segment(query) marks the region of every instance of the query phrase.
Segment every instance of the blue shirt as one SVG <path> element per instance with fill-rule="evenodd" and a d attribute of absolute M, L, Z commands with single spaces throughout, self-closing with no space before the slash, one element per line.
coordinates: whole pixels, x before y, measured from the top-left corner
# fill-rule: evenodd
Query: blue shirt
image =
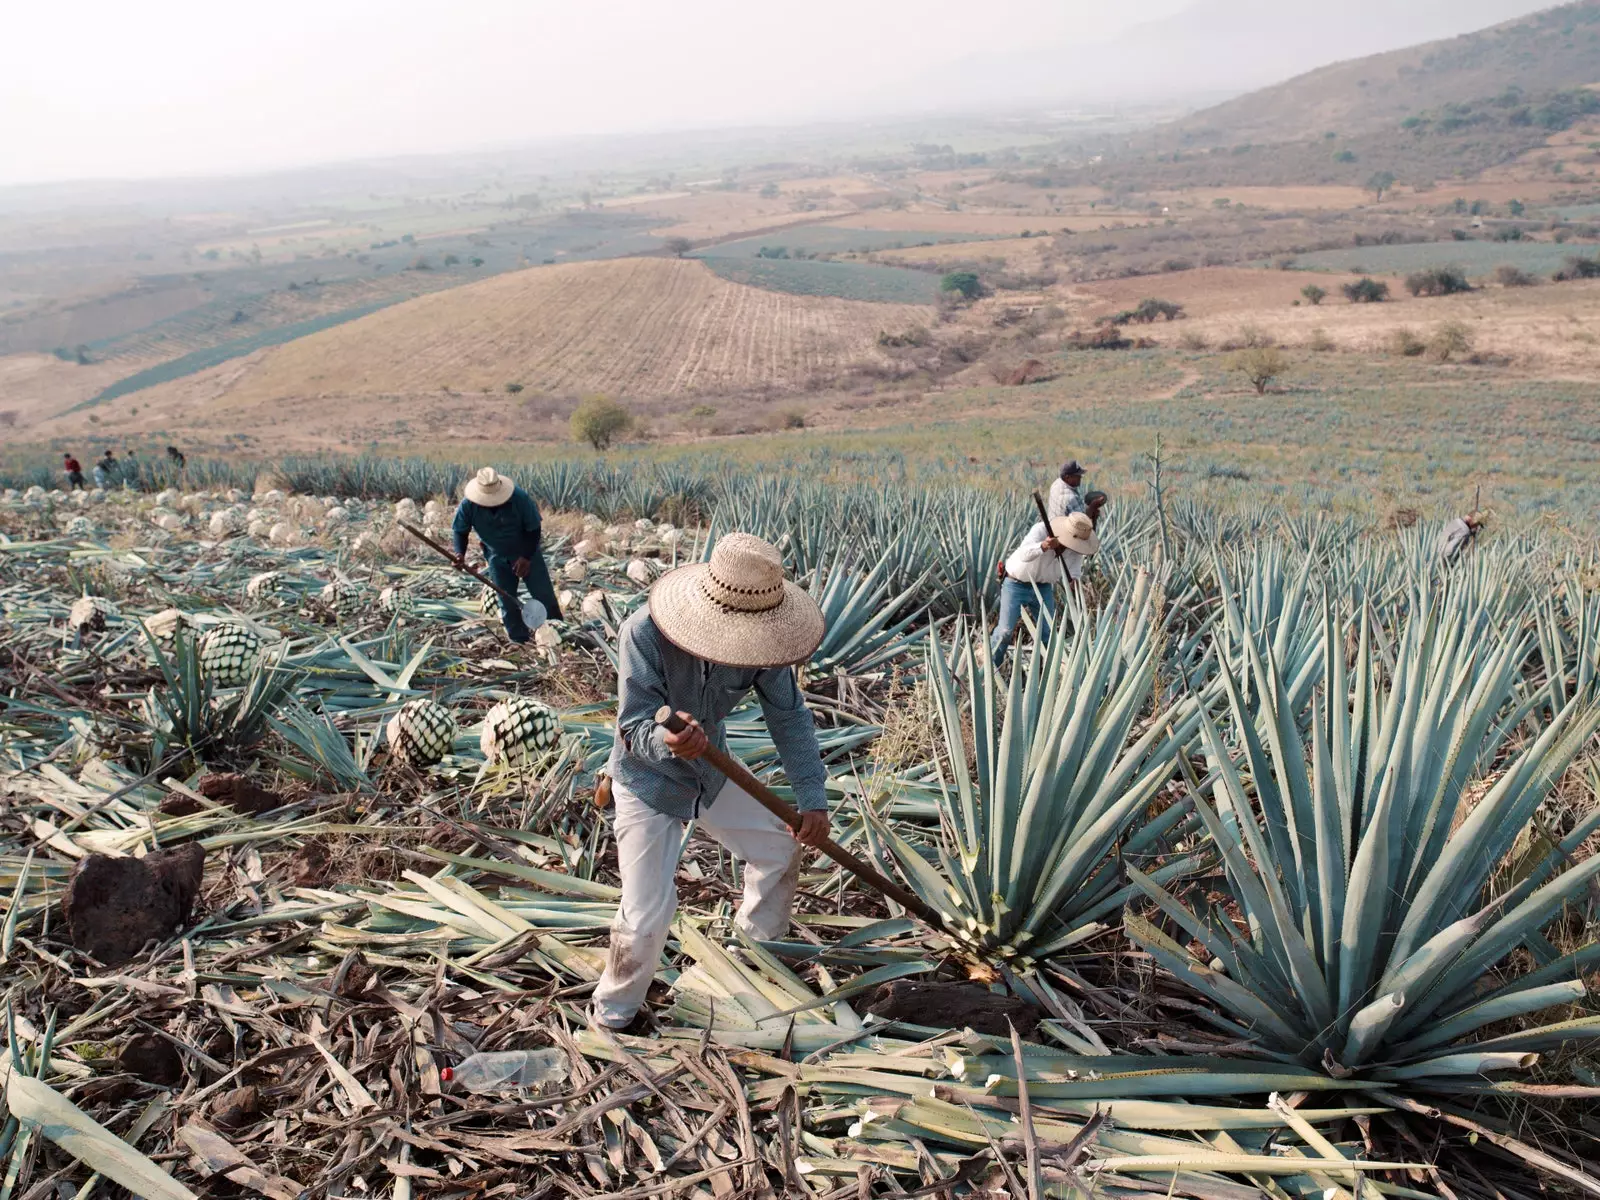
<path fill-rule="evenodd" d="M 800 811 L 827 811 L 826 775 L 811 713 L 804 703 L 793 667 L 761 669 L 730 667 L 701 660 L 676 647 L 661 634 L 645 606 L 624 622 L 618 634 L 618 731 L 607 770 L 616 783 L 659 812 L 687 822 L 712 803 L 726 779 L 709 761 L 677 759 L 666 745 L 663 730 L 655 724 L 655 713 L 663 704 L 697 718 L 714 746 L 727 751 L 724 719 L 754 689 Z"/>
<path fill-rule="evenodd" d="M 458 555 L 464 555 L 467 549 L 469 532 L 476 532 L 485 548 L 486 557 L 513 560 L 524 557 L 531 559 L 540 553 L 541 519 L 537 506 L 531 496 L 518 485 L 506 503 L 493 507 L 481 506 L 464 497 L 457 509 L 452 526 L 455 550 Z"/>

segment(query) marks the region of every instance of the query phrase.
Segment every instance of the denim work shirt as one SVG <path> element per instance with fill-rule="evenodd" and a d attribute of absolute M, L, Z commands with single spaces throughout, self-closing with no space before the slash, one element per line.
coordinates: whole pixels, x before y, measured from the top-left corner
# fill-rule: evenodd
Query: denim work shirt
<path fill-rule="evenodd" d="M 532 497 L 519 486 L 514 488 L 510 499 L 502 505 L 491 507 L 479 505 L 468 499 L 462 499 L 455 514 L 452 529 L 456 553 L 463 556 L 467 549 L 469 532 L 476 532 L 484 546 L 486 557 L 512 561 L 521 557 L 531 558 L 540 552 L 541 520 L 537 506 Z"/>
<path fill-rule="evenodd" d="M 754 688 L 800 812 L 827 811 L 826 776 L 811 714 L 804 702 L 792 667 L 761 669 L 731 667 L 700 660 L 674 645 L 660 633 L 645 606 L 624 622 L 619 633 L 618 732 L 607 770 L 617 784 L 660 813 L 687 822 L 712 803 L 726 778 L 705 759 L 687 760 L 674 757 L 654 716 L 663 704 L 697 717 L 714 747 L 727 751 L 724 719 Z"/>

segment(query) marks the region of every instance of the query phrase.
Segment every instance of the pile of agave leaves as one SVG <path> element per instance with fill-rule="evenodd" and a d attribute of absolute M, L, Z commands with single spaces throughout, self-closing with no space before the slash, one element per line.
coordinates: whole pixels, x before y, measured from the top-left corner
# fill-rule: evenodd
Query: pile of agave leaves
<path fill-rule="evenodd" d="M 962 488 L 828 490 L 798 479 L 705 483 L 707 524 L 681 531 L 564 475 L 545 539 L 564 610 L 532 647 L 510 646 L 475 584 L 433 562 L 394 525 L 404 515 L 443 532 L 447 503 L 209 491 L 0 497 L 0 951 L 6 1004 L 0 1198 L 103 1195 L 760 1197 L 1188 1195 L 1196 1198 L 1434 1196 L 1517 1200 L 1548 1190 L 1600 1193 L 1589 987 L 1599 966 L 1594 750 L 1600 622 L 1592 565 L 1553 535 L 1501 533 L 1448 573 L 1432 561 L 1431 532 L 1121 504 L 1103 529 L 1107 547 L 1049 645 L 994 668 L 983 636 L 994 562 L 1030 520 L 1025 506 Z M 941 931 L 919 925 L 819 857 L 806 863 L 791 941 L 756 944 L 734 929 L 738 866 L 695 840 L 679 871 L 680 915 L 650 1001 L 663 1029 L 650 1039 L 595 1033 L 582 1020 L 619 894 L 605 818 L 590 803 L 594 771 L 609 753 L 616 629 L 655 575 L 737 526 L 773 537 L 829 616 L 829 638 L 803 671 L 832 777 L 834 838 L 898 875 L 945 918 Z M 206 851 L 204 887 L 188 924 L 122 964 L 98 963 L 68 940 L 59 904 L 76 861 L 193 844 Z M 1025 1001 L 1041 1018 L 1020 1033 L 872 1015 L 880 989 L 902 981 L 961 982 Z M 563 1050 L 567 1076 L 527 1093 L 477 1097 L 441 1083 L 441 1070 L 477 1050 Z M 517 695 L 557 711 L 563 732 L 547 753 L 486 758 L 478 733 L 488 708 Z M 456 741 L 437 765 L 399 762 L 383 731 L 400 706 L 427 696 L 456 717 Z M 207 678 L 198 639 L 224 625 L 247 628 L 260 652 L 240 681 Z M 753 705 L 730 721 L 731 748 L 782 791 L 781 772 Z M 226 770 L 271 790 L 273 807 L 241 814 L 197 790 Z M 176 607 L 182 630 L 162 639 L 150 619 Z"/>

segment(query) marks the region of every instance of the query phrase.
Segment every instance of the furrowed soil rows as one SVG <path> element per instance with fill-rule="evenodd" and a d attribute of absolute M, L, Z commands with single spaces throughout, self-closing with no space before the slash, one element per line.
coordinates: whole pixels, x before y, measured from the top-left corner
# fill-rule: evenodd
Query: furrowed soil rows
<path fill-rule="evenodd" d="M 814 374 L 872 355 L 878 332 L 928 320 L 927 309 L 913 305 L 882 304 L 763 291 L 722 280 L 699 261 L 651 258 L 556 266 L 512 273 L 466 287 L 430 294 L 266 351 L 223 390 L 194 388 L 231 409 L 292 401 L 414 396 L 497 391 L 513 380 L 529 390 L 562 393 L 600 391 L 626 396 L 661 396 L 745 387 L 798 387 Z M 184 392 L 157 388 L 161 399 L 183 400 Z"/>

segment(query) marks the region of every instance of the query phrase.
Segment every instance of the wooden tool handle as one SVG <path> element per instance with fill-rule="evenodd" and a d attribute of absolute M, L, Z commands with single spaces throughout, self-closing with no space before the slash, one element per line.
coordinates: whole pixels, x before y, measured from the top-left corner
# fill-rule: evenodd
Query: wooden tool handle
<path fill-rule="evenodd" d="M 827 837 L 816 848 L 879 893 L 891 899 L 936 929 L 942 930 L 946 927 L 939 914 L 913 894 Z M 802 827 L 800 814 L 754 777 L 742 764 L 714 746 L 709 746 L 703 756 L 726 777 L 794 831 Z M 655 715 L 657 725 L 675 735 L 688 730 L 688 723 L 668 706 L 662 706 Z"/>
<path fill-rule="evenodd" d="M 1038 511 L 1041 522 L 1044 524 L 1047 538 L 1053 535 L 1053 530 L 1046 507 L 1038 491 L 1034 490 L 1031 495 Z M 1058 547 L 1056 552 L 1059 558 L 1064 556 L 1064 547 Z"/>
<path fill-rule="evenodd" d="M 415 537 L 454 563 L 458 561 L 456 555 L 407 522 L 401 521 L 399 525 Z M 511 601 L 514 606 L 518 603 L 516 596 L 499 587 L 473 567 L 462 562 L 461 568 L 485 586 Z"/>

